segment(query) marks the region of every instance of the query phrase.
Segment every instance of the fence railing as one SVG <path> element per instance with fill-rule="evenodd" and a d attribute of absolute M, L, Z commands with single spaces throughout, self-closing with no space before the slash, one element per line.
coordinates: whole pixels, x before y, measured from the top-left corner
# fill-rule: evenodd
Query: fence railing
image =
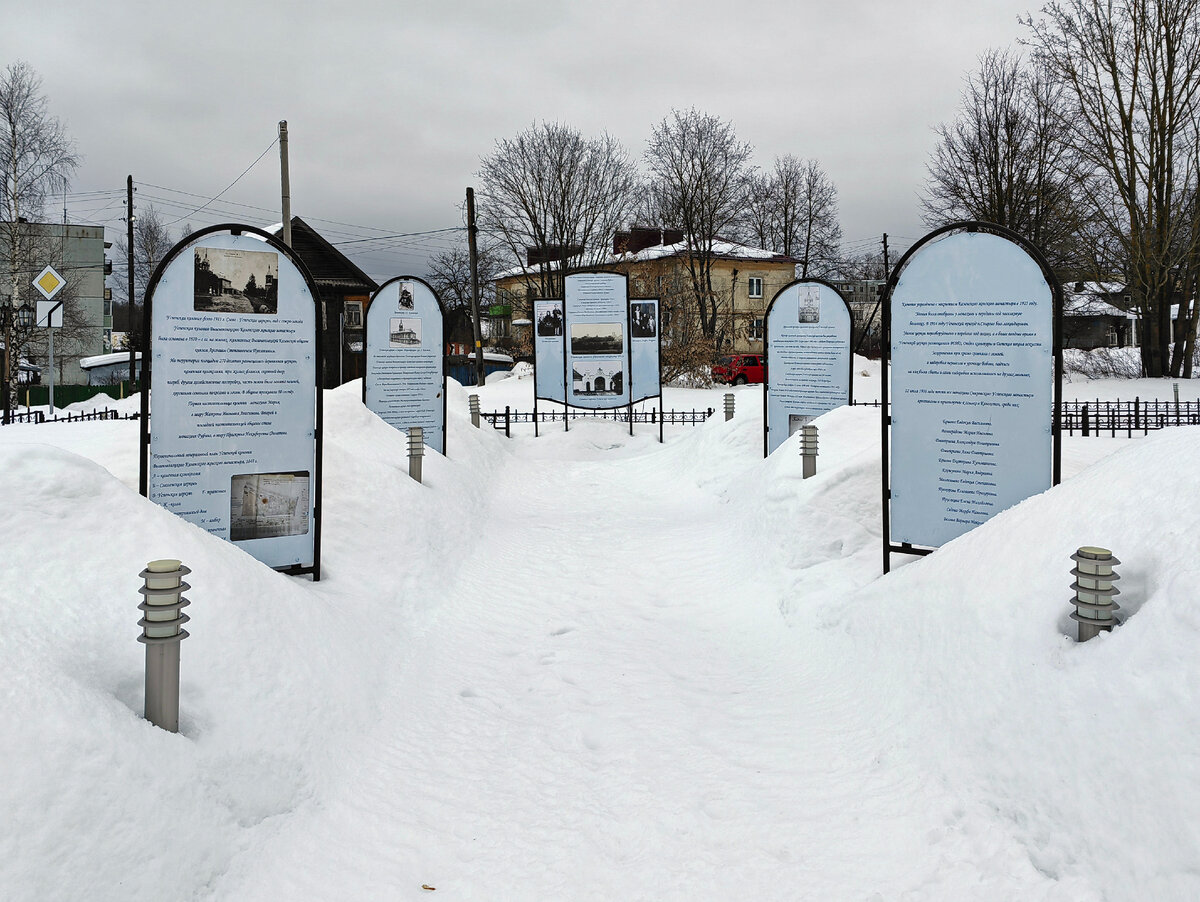
<path fill-rule="evenodd" d="M 1060 423 L 1062 432 L 1069 435 L 1096 436 L 1102 435 L 1131 437 L 1136 431 L 1145 434 L 1152 430 L 1184 425 L 1200 425 L 1200 401 L 1142 400 L 1136 397 L 1133 401 L 1111 400 L 1075 400 L 1062 402 Z"/>
<path fill-rule="evenodd" d="M 106 408 L 102 410 L 94 410 L 86 412 L 68 412 L 64 414 L 47 417 L 43 411 L 11 411 L 6 414 L 0 412 L 0 424 L 36 424 L 58 422 L 75 422 L 104 420 L 137 419 L 141 416 L 137 413 L 123 414 L 116 410 Z"/>
<path fill-rule="evenodd" d="M 665 425 L 695 425 L 703 422 L 713 415 L 714 408 L 686 411 L 668 410 L 660 412 L 656 409 L 631 411 L 627 408 L 602 410 L 571 409 L 566 411 L 536 411 L 537 422 L 544 423 L 563 422 L 567 420 L 598 419 L 629 423 L 632 415 L 632 423 L 658 424 L 660 420 Z M 506 436 L 511 436 L 511 425 L 518 423 L 533 423 L 535 415 L 533 411 L 515 411 L 509 405 L 502 411 L 481 412 L 480 416 L 498 430 L 503 430 Z"/>

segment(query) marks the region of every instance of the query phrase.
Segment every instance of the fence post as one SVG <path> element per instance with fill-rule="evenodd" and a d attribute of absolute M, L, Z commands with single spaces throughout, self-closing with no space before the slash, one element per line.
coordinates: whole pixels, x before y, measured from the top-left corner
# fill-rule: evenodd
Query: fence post
<path fill-rule="evenodd" d="M 140 574 L 146 584 L 138 590 L 144 600 L 137 607 L 145 613 L 138 623 L 144 630 L 137 640 L 146 646 L 144 717 L 156 726 L 171 732 L 178 732 L 180 651 L 180 642 L 189 635 L 181 626 L 191 619 L 180 610 L 191 603 L 181 594 L 191 587 L 181 579 L 191 571 L 178 560 L 165 559 L 150 562 Z"/>
<path fill-rule="evenodd" d="M 506 437 L 511 437 L 511 432 L 510 428 L 511 424 L 511 419 L 510 406 L 506 405 L 505 412 L 505 433 Z"/>
<path fill-rule="evenodd" d="M 409 476 L 419 483 L 422 483 L 422 460 L 424 452 L 423 429 L 415 426 L 408 429 Z"/>
<path fill-rule="evenodd" d="M 1179 390 L 1179 383 L 1175 382 L 1173 386 L 1174 403 L 1176 416 L 1176 426 L 1180 425 L 1180 413 Z"/>
<path fill-rule="evenodd" d="M 1081 433 L 1083 437 L 1089 437 L 1088 406 L 1085 402 L 1082 407 L 1081 412 Z"/>

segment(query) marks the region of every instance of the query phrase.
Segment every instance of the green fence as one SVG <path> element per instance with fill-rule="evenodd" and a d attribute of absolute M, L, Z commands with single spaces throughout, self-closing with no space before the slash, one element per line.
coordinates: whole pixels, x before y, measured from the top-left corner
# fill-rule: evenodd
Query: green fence
<path fill-rule="evenodd" d="M 108 401 L 128 397 L 131 393 L 131 383 L 126 380 L 118 384 L 103 386 L 75 385 L 55 385 L 55 404 L 57 408 L 94 398 L 98 408 L 103 408 Z M 20 406 L 43 406 L 49 403 L 49 386 L 43 385 L 20 386 L 18 394 Z M 137 392 L 136 382 L 132 386 L 132 391 Z M 107 397 L 95 397 L 103 394 Z"/>

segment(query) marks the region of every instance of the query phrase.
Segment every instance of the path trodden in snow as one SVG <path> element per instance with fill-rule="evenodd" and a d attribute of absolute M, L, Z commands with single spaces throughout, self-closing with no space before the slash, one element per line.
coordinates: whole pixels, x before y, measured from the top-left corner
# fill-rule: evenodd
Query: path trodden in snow
<path fill-rule="evenodd" d="M 623 435 L 610 424 L 581 424 L 569 434 L 524 441 L 497 476 L 480 519 L 487 537 L 442 574 L 441 603 L 382 687 L 378 722 L 353 753 L 346 777 L 316 808 L 300 809 L 252 859 L 242 855 L 215 894 L 227 898 L 416 898 L 428 884 L 442 897 L 480 899 L 819 899 L 894 898 L 907 891 L 924 898 L 1040 897 L 1053 885 L 1001 829 L 930 776 L 908 755 L 903 724 L 892 721 L 843 636 L 787 629 L 780 612 L 791 579 L 773 571 L 760 549 L 744 539 L 747 513 L 679 474 L 679 449 Z"/>

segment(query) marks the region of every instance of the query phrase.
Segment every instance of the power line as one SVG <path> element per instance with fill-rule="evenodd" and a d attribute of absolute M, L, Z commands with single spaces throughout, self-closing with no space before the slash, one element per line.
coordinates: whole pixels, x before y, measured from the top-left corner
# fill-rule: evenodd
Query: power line
<path fill-rule="evenodd" d="M 236 178 L 220 192 L 204 204 L 181 217 L 163 225 L 168 227 L 177 223 L 190 216 L 203 210 L 212 203 L 216 201 L 243 178 L 278 142 L 278 137 L 277 135 L 264 151 Z"/>

